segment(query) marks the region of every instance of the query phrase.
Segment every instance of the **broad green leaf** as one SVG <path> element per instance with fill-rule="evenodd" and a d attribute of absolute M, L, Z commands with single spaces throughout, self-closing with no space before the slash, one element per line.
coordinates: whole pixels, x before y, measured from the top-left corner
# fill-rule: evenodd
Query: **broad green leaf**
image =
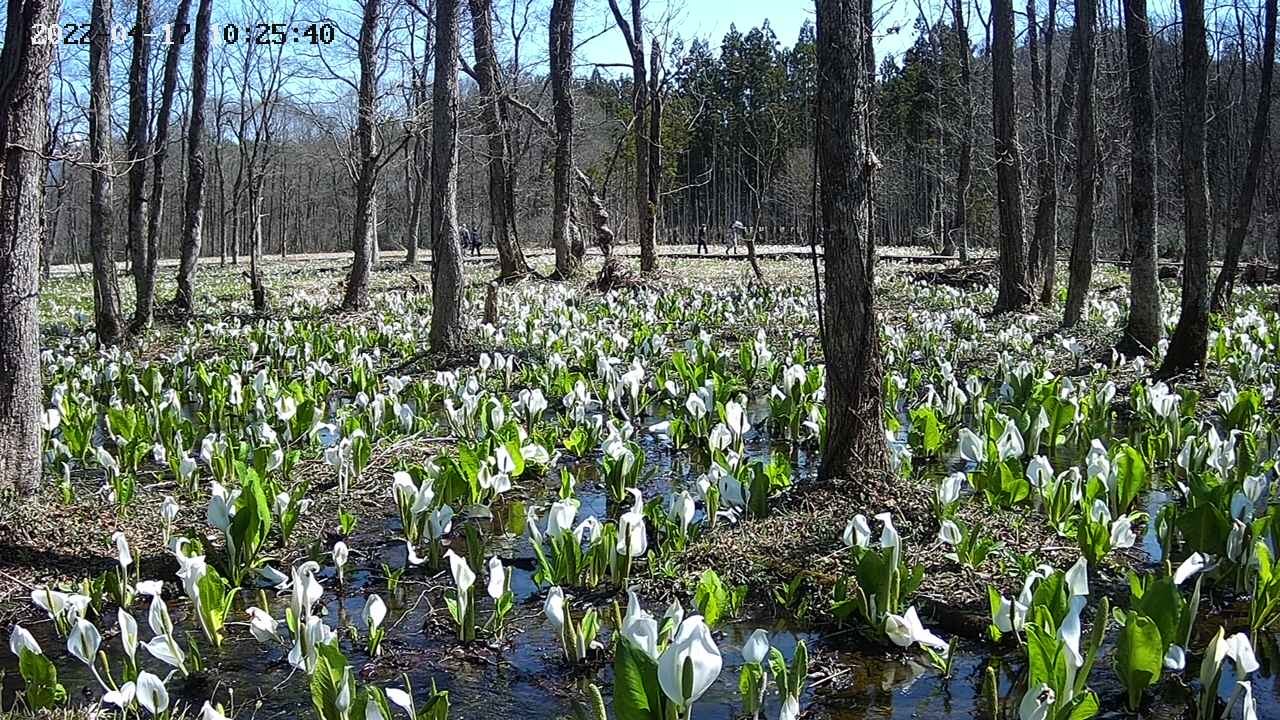
<path fill-rule="evenodd" d="M 1142 693 L 1159 679 L 1163 667 L 1164 645 L 1159 628 L 1156 623 L 1146 616 L 1135 613 L 1129 615 L 1128 622 L 1121 628 L 1115 653 L 1115 671 L 1128 692 L 1128 709 L 1136 711 L 1141 702 Z"/>
<path fill-rule="evenodd" d="M 614 666 L 613 708 L 619 720 L 660 720 L 659 715 L 661 705 L 657 677 L 657 666 L 650 658 L 634 648 L 624 639 L 619 639 L 616 645 Z"/>

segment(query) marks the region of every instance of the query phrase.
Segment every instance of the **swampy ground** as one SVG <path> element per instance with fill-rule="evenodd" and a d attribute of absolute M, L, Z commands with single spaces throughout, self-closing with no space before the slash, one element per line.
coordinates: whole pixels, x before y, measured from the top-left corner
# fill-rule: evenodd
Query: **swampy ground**
<path fill-rule="evenodd" d="M 814 657 L 802 718 L 987 718 L 993 711 L 980 689 L 986 667 L 996 667 L 1002 696 L 1015 697 L 1022 670 L 1017 649 L 986 642 L 988 585 L 1013 596 L 1029 569 L 1044 562 L 1063 569 L 1079 558 L 1079 549 L 1026 509 L 1002 510 L 985 503 L 964 503 L 959 517 L 998 542 L 992 557 L 973 570 L 945 557 L 929 507 L 938 477 L 964 464 L 957 456 L 905 478 L 873 475 L 819 482 L 817 449 L 788 447 L 762 429 L 751 436 L 748 451 L 758 457 L 781 451 L 792 461 L 793 486 L 772 501 L 768 517 L 721 524 L 657 566 L 644 567 L 632 581 L 648 605 L 660 609 L 676 599 L 689 606 L 699 576 L 708 568 L 747 590 L 744 607 L 715 633 L 725 656 L 725 672 L 694 713 L 701 720 L 738 718 L 737 651 L 752 629 L 764 627 L 787 658 L 800 638 Z M 337 538 L 338 496 L 331 469 L 315 453 L 304 457 L 295 472 L 312 479 L 311 504 L 287 545 L 270 550 L 273 565 L 286 568 L 311 557 L 322 561 L 323 613 L 351 639 L 344 647 L 362 680 L 392 684 L 406 674 L 417 688 L 434 682 L 450 692 L 455 718 L 571 718 L 581 710 L 583 683 L 595 682 L 608 694 L 611 672 L 606 658 L 585 667 L 567 667 L 542 613 L 543 593 L 532 580 L 536 560 L 523 536 L 523 507 L 554 498 L 558 472 L 458 524 L 482 525 L 489 549 L 514 568 L 515 615 L 502 638 L 464 647 L 455 641 L 442 600 L 450 575 L 412 568 L 389 594 L 384 569 L 405 567 L 406 552 L 389 490 L 393 470 L 451 449 L 450 436 L 418 434 L 376 443 L 369 465 L 351 487 L 342 507 L 359 520 L 347 539 L 353 558 L 341 583 L 323 558 Z M 114 531 L 128 535 L 143 578 L 172 578 L 178 566 L 156 530 L 161 499 L 176 492 L 172 477 L 161 471 L 140 474 L 136 500 L 122 513 L 106 499 L 99 473 L 79 469 L 64 483 L 46 482 L 36 495 L 0 497 L 0 628 L 19 620 L 49 648 L 60 645 L 46 619 L 28 600 L 33 586 L 70 585 L 115 567 Z M 828 608 L 837 578 L 851 573 L 841 534 L 852 515 L 893 512 L 910 558 L 924 566 L 926 579 L 914 598 L 926 626 L 961 639 L 954 675 L 944 681 L 919 654 L 866 640 L 855 628 L 838 623 Z M 203 658 L 210 671 L 174 681 L 169 692 L 196 705 L 213 696 L 237 709 L 237 717 L 274 718 L 311 717 L 307 681 L 288 666 L 285 649 L 263 647 L 249 638 L 242 611 L 221 651 Z M 358 327 L 381 323 L 387 299 L 419 296 L 429 268 L 404 269 L 395 258 L 386 258 L 374 275 L 373 311 L 350 314 L 336 312 L 345 265 L 340 257 L 272 261 L 265 270 L 275 316 Z M 1071 333 L 1085 348 L 1074 356 L 1059 345 L 1060 303 L 1028 314 L 985 318 L 987 342 L 976 342 L 948 359 L 959 376 L 996 367 L 1006 349 L 998 338 L 1011 333 L 1031 335 L 1031 347 L 1057 374 L 1071 375 L 1093 360 L 1105 362 L 1117 334 L 1095 314 Z M 945 309 L 944 295 L 922 289 L 955 283 L 949 302 L 968 297 L 979 315 L 991 307 L 982 272 L 903 259 L 911 250 L 887 249 L 878 267 L 879 312 L 890 323 Z M 188 327 L 161 317 L 154 332 L 127 348 L 137 358 L 163 357 L 185 336 L 220 321 L 254 323 L 241 268 L 205 263 L 200 276 L 202 314 Z M 746 286 L 753 282 L 749 263 L 714 256 L 669 258 L 661 273 L 638 281 L 643 289 L 679 292 Z M 46 284 L 41 298 L 45 334 L 54 338 L 80 335 L 92 301 L 89 279 L 63 270 Z M 1124 595 L 1126 570 L 1149 571 L 1162 561 L 1159 544 L 1141 520 L 1137 546 L 1109 556 L 1092 578 L 1094 597 Z M 646 497 L 689 485 L 698 473 L 696 460 L 647 435 L 642 442 L 655 471 L 643 489 Z M 766 255 L 761 262 L 767 287 L 811 299 L 814 274 L 810 261 L 796 249 Z M 478 365 L 480 353 L 501 349 L 477 333 L 467 352 L 446 359 L 420 354 L 386 361 L 395 374 L 412 377 Z M 362 654 L 360 610 L 368 591 L 389 595 L 392 631 L 380 658 Z M 586 307 L 611 301 L 590 287 L 594 263 L 572 289 L 534 279 L 499 291 L 499 322 L 527 292 L 557 291 Z M 775 316 L 764 330 L 777 347 L 800 343 L 821 354 L 813 315 Z M 612 512 L 592 463 L 563 461 L 577 480 L 582 516 Z M 1095 274 L 1095 299 L 1123 304 L 1127 278 L 1120 269 L 1102 264 Z M 754 338 L 759 326 L 729 314 L 722 325 L 701 329 L 731 347 Z M 467 261 L 471 312 L 479 312 L 495 264 L 486 258 Z M 578 593 L 573 607 L 599 607 L 610 633 L 613 602 L 626 596 L 603 589 Z M 94 681 L 73 661 L 59 663 L 71 699 L 87 698 Z M 1253 689 L 1267 715 L 1277 718 L 1277 684 L 1267 662 Z M 205 504 L 184 501 L 174 527 L 215 535 L 205 521 Z M 1120 707 L 1121 689 L 1107 669 L 1094 680 L 1106 717 Z M 1150 705 L 1150 713 L 1177 717 L 1186 705 L 1176 682 Z M 1228 624 L 1241 610 L 1230 596 L 1208 597 L 1201 612 Z M 3 656 L 3 709 L 21 685 L 12 656 Z M 1212 399 L 1223 382 L 1213 373 L 1180 381 Z M 1138 373 L 1123 366 L 1113 373 L 1119 408 Z M 238 608 L 259 602 L 257 590 L 241 593 Z M 779 699 L 771 695 L 764 715 L 776 718 Z M 289 599 L 271 596 L 267 607 L 279 611 Z M 197 353 L 219 353 L 196 338 Z M 548 272 L 549 257 L 537 256 L 534 264 Z M 1146 507 L 1156 509 L 1162 498 L 1154 492 Z M 172 296 L 172 287 L 162 282 L 159 297 Z M 1269 636 L 1260 657 L 1276 646 Z"/>

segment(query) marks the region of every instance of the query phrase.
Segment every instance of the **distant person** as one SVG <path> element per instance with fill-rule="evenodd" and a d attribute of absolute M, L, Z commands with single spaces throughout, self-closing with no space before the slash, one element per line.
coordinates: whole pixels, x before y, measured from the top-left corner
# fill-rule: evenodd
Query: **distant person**
<path fill-rule="evenodd" d="M 481 248 L 482 244 L 478 231 L 467 225 L 464 225 L 461 232 L 461 238 L 464 249 L 469 250 L 473 256 L 478 256 L 481 254 Z"/>
<path fill-rule="evenodd" d="M 707 231 L 706 223 L 699 226 L 697 233 L 697 254 L 709 254 L 709 249 L 706 241 Z"/>
<path fill-rule="evenodd" d="M 726 237 L 726 256 L 731 249 L 734 255 L 738 254 L 739 241 L 744 237 L 746 229 L 744 225 L 739 221 L 734 221 Z"/>

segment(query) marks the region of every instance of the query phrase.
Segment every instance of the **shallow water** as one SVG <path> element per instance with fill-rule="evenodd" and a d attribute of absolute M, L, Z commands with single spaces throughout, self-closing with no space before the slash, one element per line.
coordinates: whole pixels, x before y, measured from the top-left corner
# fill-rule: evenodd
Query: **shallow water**
<path fill-rule="evenodd" d="M 332 627 L 341 628 L 341 647 L 362 681 L 383 687 L 402 686 L 406 674 L 422 700 L 432 684 L 450 692 L 453 719 L 574 718 L 582 697 L 581 682 L 596 682 L 608 700 L 613 675 L 607 663 L 573 669 L 561 660 L 558 638 L 542 616 L 542 592 L 533 584 L 534 555 L 527 541 L 504 532 L 521 523 L 524 517 L 504 501 L 490 518 L 474 518 L 490 537 L 487 553 L 497 554 L 513 569 L 512 588 L 518 600 L 503 642 L 462 647 L 455 640 L 440 597 L 450 578 L 418 568 L 407 572 L 396 600 L 388 595 L 380 566 L 403 567 L 407 558 L 398 518 L 367 519 L 349 541 L 353 559 L 341 589 L 331 566 L 319 573 L 326 590 L 318 610 Z M 1023 670 L 1018 652 L 969 641 L 961 644 L 952 679 L 944 680 L 919 655 L 898 653 L 866 643 L 847 630 L 824 636 L 811 628 L 749 612 L 715 632 L 725 662 L 722 675 L 695 707 L 697 720 L 729 720 L 740 716 L 738 676 L 740 646 L 756 627 L 768 628 L 773 643 L 789 660 L 799 638 L 809 644 L 815 672 L 803 703 L 817 716 L 840 720 L 872 718 L 989 718 L 990 709 L 980 690 L 987 665 L 996 666 L 1004 704 L 1015 714 Z M 238 717 L 273 718 L 313 717 L 307 678 L 288 666 L 286 645 L 263 646 L 248 636 L 243 603 L 256 604 L 257 591 L 242 593 L 225 646 L 218 652 L 198 640 L 209 673 L 169 682 L 174 699 L 197 707 L 206 699 L 233 704 Z M 672 491 L 691 487 L 700 471 L 685 453 L 673 452 L 665 441 L 643 432 L 636 437 L 656 471 L 642 487 L 645 498 L 665 497 Z M 67 654 L 47 622 L 28 627 L 55 662 L 72 699 L 86 704 L 102 694 L 87 669 Z M 593 458 L 568 464 L 577 481 L 579 518 L 619 514 L 600 482 Z M 1280 717 L 1280 687 L 1268 668 L 1277 666 L 1275 638 L 1259 639 L 1258 655 L 1265 665 L 1252 684 L 1262 717 Z M 362 611 L 367 594 L 381 593 L 391 606 L 382 657 L 371 659 L 364 653 Z M 1105 647 L 1090 684 L 1101 696 L 1105 716 L 1122 716 L 1123 698 Z M 609 593 L 585 591 L 572 606 L 578 618 L 588 604 L 598 607 L 604 626 L 601 638 L 607 645 L 612 615 Z M 1240 622 L 1238 612 L 1205 607 L 1197 627 L 1205 633 Z M 788 448 L 756 429 L 748 437 L 748 455 L 757 459 Z M 0 653 L 6 704 L 21 686 L 14 657 Z M 802 482 L 816 470 L 809 452 L 791 452 L 794 482 Z M 559 488 L 556 471 L 526 499 L 544 508 Z M 1152 565 L 1161 561 L 1159 542 L 1150 523 L 1140 545 Z M 1167 682 L 1154 707 L 1185 706 L 1175 682 Z M 1170 496 L 1154 489 L 1143 500 L 1152 518 Z M 104 637 L 103 647 L 118 670 L 121 656 L 118 636 Z M 290 596 L 269 591 L 272 616 L 282 618 Z M 196 628 L 184 618 L 185 601 L 171 608 L 177 628 Z M 162 675 L 167 668 L 140 651 L 143 668 Z M 771 693 L 762 717 L 777 718 L 780 700 Z M 940 464 L 947 470 L 964 470 L 964 461 L 954 454 Z M 752 408 L 752 424 L 761 428 L 768 406 Z M 1218 693 L 1228 698 L 1235 680 L 1228 670 Z M 1185 678 L 1195 677 L 1200 658 L 1190 658 Z M 147 639 L 144 606 L 133 608 Z M 488 598 L 481 597 L 480 620 L 488 619 Z M 646 607 L 657 615 L 666 606 L 648 602 Z M 114 628 L 114 617 L 99 624 Z"/>

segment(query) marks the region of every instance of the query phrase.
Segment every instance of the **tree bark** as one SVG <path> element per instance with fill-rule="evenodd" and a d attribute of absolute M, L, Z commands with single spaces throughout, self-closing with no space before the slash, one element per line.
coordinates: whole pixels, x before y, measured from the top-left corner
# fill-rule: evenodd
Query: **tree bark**
<path fill-rule="evenodd" d="M 203 214 L 206 167 L 204 152 L 204 125 L 210 43 L 212 0 L 200 0 L 194 32 L 194 51 L 192 63 L 191 94 L 191 109 L 187 137 L 188 172 L 185 196 L 185 213 L 175 306 L 178 315 L 190 315 L 194 305 L 194 282 L 202 244 Z"/>
<path fill-rule="evenodd" d="M 997 312 L 1017 310 L 1030 304 L 1031 296 L 1027 277 L 1024 232 L 1024 214 L 1022 204 L 1021 154 L 1016 131 L 1016 101 L 1014 93 L 1014 22 L 1012 0 L 993 0 L 993 125 L 994 147 L 997 175 L 997 201 L 999 221 L 999 292 L 995 308 Z"/>
<path fill-rule="evenodd" d="M 1077 36 L 1072 33 L 1061 93 L 1052 125 L 1047 131 L 1045 142 L 1047 151 L 1046 163 L 1040 170 L 1038 180 L 1038 202 L 1034 220 L 1034 237 L 1041 264 L 1041 281 L 1040 302 L 1048 304 L 1052 301 L 1055 288 L 1060 165 L 1065 141 L 1069 135 L 1071 124 L 1071 112 L 1076 94 L 1076 79 L 1079 63 L 1079 45 Z M 1049 114 L 1053 112 L 1051 54 L 1046 51 L 1046 74 L 1044 103 L 1045 123 L 1049 123 Z M 1051 45 L 1050 33 L 1057 19 L 1050 17 L 1045 46 Z"/>
<path fill-rule="evenodd" d="M 413 185 L 410 203 L 410 212 L 408 226 L 409 241 L 407 249 L 406 264 L 413 265 L 418 262 L 421 231 L 422 209 L 430 172 L 430 155 L 428 141 L 424 136 L 417 136 L 413 142 L 413 159 L 416 166 L 411 172 Z"/>
<path fill-rule="evenodd" d="M 358 50 L 360 73 L 357 102 L 356 141 L 358 153 L 355 182 L 355 205 L 352 224 L 353 263 L 347 279 L 342 309 L 350 311 L 368 307 L 368 287 L 374 256 L 374 227 L 371 221 L 373 197 L 376 182 L 377 162 L 374 133 L 377 85 L 377 38 L 381 0 L 364 0 Z"/>
<path fill-rule="evenodd" d="M 408 229 L 410 240 L 407 247 L 406 264 L 413 265 L 417 263 L 421 238 L 421 228 L 423 201 L 429 185 L 431 156 L 428 132 L 423 129 L 426 123 L 422 120 L 430 97 L 427 88 L 427 78 L 431 55 L 431 25 L 428 23 L 426 44 L 420 76 L 414 79 L 414 91 L 415 119 L 414 124 L 412 176 L 413 182 Z"/>
<path fill-rule="evenodd" d="M 1130 187 L 1129 195 L 1132 230 L 1132 246 L 1129 312 L 1125 330 L 1117 349 L 1122 354 L 1152 356 L 1161 338 L 1163 321 L 1157 271 L 1157 205 L 1155 200 L 1157 163 L 1154 93 L 1152 66 L 1152 32 L 1147 9 L 1147 0 L 1124 0 L 1125 28 L 1128 60 L 1131 136 Z"/>
<path fill-rule="evenodd" d="M 488 139 L 488 171 L 489 211 L 492 236 L 499 256 L 500 280 L 509 281 L 527 275 L 529 268 L 514 231 L 514 191 L 512 185 L 511 151 L 508 144 L 509 132 L 508 110 L 503 100 L 505 94 L 493 41 L 492 18 L 492 0 L 468 0 L 472 18 L 475 70 L 482 99 L 481 116 L 482 131 Z"/>
<path fill-rule="evenodd" d="M 1267 145 L 1276 49 L 1277 0 L 1265 0 L 1265 27 L 1261 60 L 1262 64 L 1257 106 L 1251 134 L 1249 154 L 1242 185 L 1237 196 L 1225 248 L 1223 265 L 1215 283 L 1212 299 L 1212 310 L 1220 313 L 1231 300 L 1243 246 L 1251 221 L 1253 206 L 1260 182 L 1260 171 Z"/>
<path fill-rule="evenodd" d="M 147 276 L 151 266 L 146 235 L 146 183 L 147 171 L 146 156 L 150 150 L 149 119 L 150 104 L 148 83 L 150 43 L 140 36 L 133 44 L 129 78 L 129 108 L 128 129 L 126 138 L 130 164 L 128 176 L 128 243 L 132 252 L 132 270 L 136 297 L 132 325 L 133 329 L 140 330 L 150 326 L 153 314 L 153 279 Z M 135 27 L 141 36 L 151 32 L 151 0 L 136 0 L 136 12 Z"/>
<path fill-rule="evenodd" d="M 827 313 L 823 344 L 827 366 L 828 418 L 827 435 L 820 473 L 823 478 L 847 478 L 887 468 L 887 450 L 883 430 L 883 361 L 874 303 L 874 271 L 875 249 L 870 237 L 872 178 L 878 164 L 870 148 L 868 93 L 872 81 L 864 55 L 869 51 L 865 39 L 872 30 L 864 22 L 866 0 L 816 0 L 817 28 L 818 110 L 816 138 L 821 186 L 820 206 L 824 248 Z"/>
<path fill-rule="evenodd" d="M 263 176 L 250 177 L 248 188 L 248 207 L 251 214 L 250 225 L 251 238 L 250 243 L 250 279 L 252 300 L 255 313 L 263 316 L 267 311 L 267 293 L 260 274 L 259 264 L 262 253 L 263 234 L 262 219 L 262 190 Z"/>
<path fill-rule="evenodd" d="M 4 158 L 0 179 L 0 309 L 0 429 L 0 487 L 34 491 L 41 478 L 41 414 L 42 398 L 39 341 L 39 261 L 43 212 L 45 162 L 38 152 L 46 143 L 50 68 L 56 56 L 54 44 L 32 42 L 32 29 L 37 25 L 55 25 L 59 18 L 59 0 L 9 0 L 3 45 L 0 49 L 0 157 Z"/>
<path fill-rule="evenodd" d="M 1043 78 L 1040 53 L 1036 11 L 1037 0 L 1028 0 L 1026 8 L 1027 18 L 1027 41 L 1030 63 L 1032 122 L 1032 132 L 1034 136 L 1043 139 L 1044 135 L 1043 124 L 1044 120 L 1041 103 Z M 1041 249 L 1033 236 L 1027 247 L 1028 254 L 1027 267 L 1029 284 L 1033 289 L 1040 284 L 1040 274 L 1042 270 Z M 1042 158 L 1047 149 L 1046 145 L 1042 142 L 1036 143 L 1035 158 L 1037 172 L 1041 171 L 1043 164 Z M 1052 55 L 1052 46 L 1046 48 L 1048 54 Z"/>
<path fill-rule="evenodd" d="M 463 325 L 461 315 L 464 288 L 461 247 L 458 229 L 457 208 L 459 69 L 459 33 L 458 0 L 438 0 L 435 28 L 437 36 L 433 104 L 433 145 L 431 214 L 432 222 L 432 293 L 433 299 L 430 338 L 431 350 L 437 353 L 449 353 L 461 346 Z"/>
<path fill-rule="evenodd" d="M 1079 36 L 1080 58 L 1076 106 L 1076 207 L 1072 249 L 1069 267 L 1068 291 L 1063 320 L 1063 327 L 1074 327 L 1079 321 L 1083 312 L 1092 278 L 1095 219 L 1097 143 L 1093 102 L 1093 92 L 1096 58 L 1096 30 L 1097 0 L 1076 0 L 1075 33 Z"/>
<path fill-rule="evenodd" d="M 578 259 L 571 251 L 570 180 L 574 162 L 573 143 L 574 115 L 572 88 L 574 48 L 574 22 L 575 0 L 553 0 L 551 11 L 549 44 L 551 61 L 551 80 L 553 96 L 553 117 L 555 136 L 555 155 L 553 177 L 552 241 L 556 259 L 556 277 L 563 279 L 574 275 L 578 269 Z"/>
<path fill-rule="evenodd" d="M 112 0 L 93 0 L 91 12 L 91 35 L 89 57 L 91 87 L 88 119 L 91 171 L 90 220 L 90 242 L 93 263 L 95 326 L 98 344 L 115 345 L 123 336 L 115 271 L 113 206 L 112 193 L 110 54 L 109 46 L 112 21 Z"/>
<path fill-rule="evenodd" d="M 638 240 L 641 254 L 641 271 L 646 272 L 657 270 L 656 235 L 656 207 L 650 200 L 650 153 L 653 149 L 653 142 L 650 136 L 649 102 L 650 89 L 643 42 L 641 0 L 630 0 L 631 22 L 624 17 L 616 0 L 608 0 L 616 22 L 623 35 L 631 57 L 633 74 L 633 140 L 635 148 L 635 196 Z"/>
<path fill-rule="evenodd" d="M 597 284 L 600 288 L 608 288 L 618 270 L 616 260 L 612 254 L 614 233 L 609 224 L 610 217 L 603 200 L 595 189 L 591 181 L 581 170 L 574 168 L 575 176 L 592 211 L 592 224 L 595 230 L 594 241 L 605 259 Z"/>
<path fill-rule="evenodd" d="M 947 232 L 942 254 L 948 256 L 955 254 L 958 247 L 962 263 L 968 261 L 967 231 L 968 201 L 972 175 L 973 119 L 973 105 L 970 40 L 962 3 L 965 0 L 950 0 L 957 39 L 961 75 L 962 113 L 958 133 L 958 162 L 953 213 Z"/>
<path fill-rule="evenodd" d="M 655 271 L 657 267 L 657 257 L 656 244 L 658 219 L 661 215 L 660 181 L 662 174 L 662 149 L 661 122 L 663 105 L 661 96 L 662 64 L 661 47 L 658 38 L 651 40 L 648 107 L 650 115 L 648 126 L 648 170 L 647 175 L 646 226 L 641 245 L 641 269 L 645 272 Z"/>
<path fill-rule="evenodd" d="M 1181 314 L 1158 375 L 1168 377 L 1183 371 L 1202 367 L 1207 350 L 1209 323 L 1209 198 L 1206 167 L 1206 145 L 1207 81 L 1209 60 L 1206 37 L 1204 0 L 1179 0 L 1183 16 L 1183 115 L 1181 123 L 1182 160 L 1181 164 L 1184 198 L 1184 230 L 1185 246 L 1182 285 Z"/>

